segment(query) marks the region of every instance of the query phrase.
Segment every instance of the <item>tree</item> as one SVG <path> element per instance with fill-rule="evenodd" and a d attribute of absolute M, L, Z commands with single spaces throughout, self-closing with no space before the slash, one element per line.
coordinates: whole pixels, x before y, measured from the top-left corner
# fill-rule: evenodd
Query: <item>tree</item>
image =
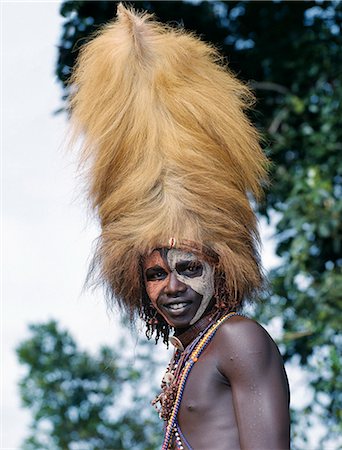
<path fill-rule="evenodd" d="M 120 342 L 120 353 L 107 347 L 102 347 L 97 355 L 93 356 L 84 351 L 80 351 L 69 333 L 60 329 L 56 322 L 52 321 L 48 323 L 30 326 L 31 337 L 20 344 L 17 350 L 20 363 L 26 366 L 27 372 L 20 382 L 20 391 L 24 406 L 31 409 L 33 417 L 31 428 L 31 434 L 24 443 L 25 450 L 68 450 L 108 450 L 141 449 L 150 450 L 160 448 L 162 432 L 162 426 L 157 414 L 148 406 L 150 399 L 141 391 L 141 387 L 147 384 L 152 391 L 157 363 L 150 356 L 149 345 L 136 346 L 134 366 L 130 359 L 124 342 Z"/>
<path fill-rule="evenodd" d="M 299 422 L 293 427 L 297 448 L 303 448 L 312 428 L 303 425 L 303 421 L 309 423 L 314 416 L 320 416 L 326 425 L 326 432 L 320 445 L 326 446 L 329 438 L 335 439 L 341 430 L 340 380 L 341 364 L 337 354 L 341 343 L 339 312 L 341 304 L 342 278 L 341 265 L 342 160 L 340 156 L 342 128 L 340 124 L 342 116 L 342 35 L 341 31 L 342 5 L 341 1 L 271 2 L 236 1 L 220 2 L 152 2 L 130 2 L 137 7 L 154 12 L 160 20 L 180 23 L 217 45 L 227 57 L 230 66 L 255 89 L 258 101 L 253 117 L 263 134 L 267 152 L 273 163 L 270 175 L 271 183 L 258 213 L 270 219 L 277 216 L 276 230 L 277 252 L 283 262 L 270 273 L 272 292 L 255 312 L 262 322 L 267 323 L 276 316 L 282 319 L 284 333 L 280 343 L 286 362 L 296 361 L 306 370 L 313 390 L 313 398 L 309 405 L 294 416 Z M 56 72 L 63 85 L 67 99 L 66 83 L 72 70 L 79 47 L 99 25 L 114 18 L 116 2 L 102 1 L 96 2 L 64 1 L 60 13 L 65 17 Z"/>

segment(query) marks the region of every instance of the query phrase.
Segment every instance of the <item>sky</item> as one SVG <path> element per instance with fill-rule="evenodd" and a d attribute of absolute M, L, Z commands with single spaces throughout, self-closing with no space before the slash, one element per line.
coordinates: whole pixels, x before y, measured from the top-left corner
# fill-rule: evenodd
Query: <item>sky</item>
<path fill-rule="evenodd" d="M 60 2 L 2 1 L 1 45 L 2 49 L 1 70 L 2 112 L 1 122 L 2 192 L 2 249 L 1 334 L 1 450 L 17 449 L 28 432 L 30 413 L 21 407 L 17 384 L 24 371 L 16 361 L 15 349 L 22 340 L 28 337 L 28 324 L 55 319 L 75 337 L 80 347 L 94 352 L 102 344 L 114 345 L 122 331 L 118 323 L 117 316 L 108 313 L 101 292 L 94 293 L 82 291 L 93 242 L 99 230 L 87 214 L 86 205 L 83 201 L 72 155 L 67 151 L 65 141 L 67 125 L 65 116 L 52 114 L 61 107 L 61 89 L 57 82 L 54 70 L 62 19 L 59 15 Z M 277 262 L 274 252 L 273 230 L 262 223 L 262 233 L 264 244 L 263 258 L 265 266 L 269 268 Z M 289 370 L 290 384 L 294 387 L 303 385 L 303 378 L 297 371 Z M 277 333 L 277 322 L 268 328 L 271 333 Z"/>
<path fill-rule="evenodd" d="M 82 292 L 92 243 L 99 231 L 86 214 L 86 207 L 81 198 L 73 161 L 65 146 L 66 122 L 64 115 L 52 115 L 61 105 L 61 90 L 56 80 L 54 72 L 61 21 L 59 14 L 59 2 L 2 2 L 2 178 L 2 260 L 3 264 L 2 279 L 1 333 L 2 337 L 2 434 L 1 449 L 17 448 L 27 432 L 29 413 L 21 409 L 16 384 L 23 369 L 18 366 L 14 350 L 18 343 L 28 336 L 28 324 L 56 319 L 75 336 L 81 347 L 95 351 L 100 343 L 112 343 L 116 340 L 119 328 L 116 318 L 107 314 L 105 303 L 101 295 Z"/>

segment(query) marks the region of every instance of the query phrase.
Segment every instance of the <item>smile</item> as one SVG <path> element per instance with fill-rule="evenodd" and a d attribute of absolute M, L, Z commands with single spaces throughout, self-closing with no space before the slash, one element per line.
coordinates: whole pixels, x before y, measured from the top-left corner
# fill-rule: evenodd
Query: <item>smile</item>
<path fill-rule="evenodd" d="M 176 311 L 184 308 L 190 304 L 185 302 L 184 302 L 181 302 L 172 304 L 168 305 L 164 305 L 166 306 L 164 307 L 173 311 Z"/>
<path fill-rule="evenodd" d="M 187 313 L 191 308 L 192 302 L 190 301 L 174 301 L 174 302 L 167 304 L 162 305 L 163 310 L 164 308 L 164 313 L 171 317 L 175 318 L 180 317 Z"/>

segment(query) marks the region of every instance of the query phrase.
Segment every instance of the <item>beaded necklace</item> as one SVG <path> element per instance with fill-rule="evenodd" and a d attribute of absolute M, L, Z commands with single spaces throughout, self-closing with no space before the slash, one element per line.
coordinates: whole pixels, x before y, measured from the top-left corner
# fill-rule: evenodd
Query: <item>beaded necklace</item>
<path fill-rule="evenodd" d="M 167 422 L 169 421 L 176 396 L 180 378 L 186 361 L 188 360 L 191 353 L 195 346 L 199 341 L 203 334 L 212 326 L 213 322 L 210 322 L 205 328 L 205 329 L 198 333 L 197 337 L 190 342 L 185 349 L 180 346 L 178 344 L 172 358 L 168 365 L 164 376 L 161 383 L 162 392 L 151 402 L 158 412 L 160 418 Z M 158 403 L 162 406 L 158 407 Z"/>
<path fill-rule="evenodd" d="M 168 392 L 166 396 L 162 394 L 152 402 L 155 406 L 159 401 L 162 404 L 161 417 L 167 420 L 167 424 L 163 443 L 162 450 L 168 450 L 174 438 L 179 449 L 183 449 L 179 435 L 179 429 L 177 425 L 177 418 L 186 382 L 189 375 L 194 365 L 204 350 L 211 341 L 220 325 L 226 320 L 231 317 L 239 313 L 231 312 L 218 319 L 214 324 L 210 324 L 204 332 L 196 338 L 192 344 L 182 353 L 177 349 L 169 365 L 162 382 L 162 388 L 167 391 L 166 385 L 173 383 L 176 388 L 176 393 Z M 163 411 L 163 403 L 167 401 L 172 404 L 171 411 L 165 418 L 165 411 Z M 171 382 L 168 384 L 167 375 L 170 375 Z M 170 405 L 166 405 L 168 410 Z"/>

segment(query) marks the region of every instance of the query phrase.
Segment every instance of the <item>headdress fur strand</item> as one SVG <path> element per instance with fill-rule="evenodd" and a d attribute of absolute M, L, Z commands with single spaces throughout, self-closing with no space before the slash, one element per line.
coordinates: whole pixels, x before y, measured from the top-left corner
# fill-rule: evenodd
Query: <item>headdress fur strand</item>
<path fill-rule="evenodd" d="M 156 22 L 151 15 L 137 13 L 119 4 L 117 20 L 104 27 L 95 38 L 83 47 L 72 80 L 76 90 L 70 104 L 75 135 L 83 135 L 82 160 L 89 165 L 89 192 L 92 203 L 100 219 L 102 230 L 93 266 L 99 270 L 100 277 L 107 285 L 111 294 L 133 314 L 141 307 L 141 281 L 139 271 L 139 259 L 154 248 L 165 246 L 172 235 L 179 242 L 194 242 L 198 248 L 210 247 L 217 255 L 217 270 L 224 274 L 227 288 L 233 297 L 240 299 L 253 293 L 262 284 L 257 249 L 258 234 L 255 217 L 247 197 L 249 193 L 259 198 L 261 181 L 266 178 L 266 159 L 260 148 L 258 134 L 244 113 L 254 100 L 248 88 L 234 77 L 223 64 L 216 50 L 190 33 Z"/>

